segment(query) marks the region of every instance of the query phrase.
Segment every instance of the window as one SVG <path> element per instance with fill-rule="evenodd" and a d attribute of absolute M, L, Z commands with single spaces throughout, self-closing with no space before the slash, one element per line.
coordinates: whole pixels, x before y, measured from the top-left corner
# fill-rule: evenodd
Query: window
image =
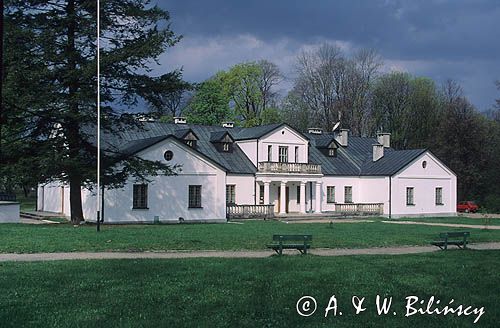
<path fill-rule="evenodd" d="M 299 148 L 297 145 L 295 148 L 295 154 L 294 152 L 295 156 L 295 163 L 298 163 L 299 161 Z"/>
<path fill-rule="evenodd" d="M 444 205 L 442 199 L 442 187 L 436 187 L 435 190 L 435 204 L 438 205 Z"/>
<path fill-rule="evenodd" d="M 173 152 L 169 150 L 165 151 L 164 155 L 164 159 L 167 161 L 168 161 L 172 160 L 173 156 Z"/>
<path fill-rule="evenodd" d="M 268 161 L 271 162 L 272 160 L 272 145 L 268 145 L 267 155 L 268 157 Z"/>
<path fill-rule="evenodd" d="M 259 204 L 264 204 L 264 186 L 262 185 L 260 185 L 259 192 L 260 190 L 259 195 Z"/>
<path fill-rule="evenodd" d="M 335 186 L 327 186 L 327 203 L 335 203 Z"/>
<path fill-rule="evenodd" d="M 300 196 L 301 198 L 300 190 L 300 186 L 297 186 L 297 204 L 300 204 Z"/>
<path fill-rule="evenodd" d="M 189 208 L 201 208 L 201 190 L 202 186 L 200 185 L 189 185 L 189 199 L 188 204 Z"/>
<path fill-rule="evenodd" d="M 136 209 L 147 209 L 148 188 L 148 184 L 134 184 L 133 187 L 133 208 Z"/>
<path fill-rule="evenodd" d="M 196 148 L 196 140 L 186 140 L 185 142 L 189 147 Z"/>
<path fill-rule="evenodd" d="M 288 161 L 288 147 L 284 146 L 280 146 L 279 149 L 279 162 L 283 163 L 287 163 Z"/>
<path fill-rule="evenodd" d="M 347 203 L 351 203 L 353 202 L 352 195 L 352 186 L 345 186 L 345 191 L 344 198 L 345 198 L 344 202 Z"/>
<path fill-rule="evenodd" d="M 336 157 L 337 149 L 335 148 L 329 148 L 328 152 L 328 156 L 332 157 Z"/>
<path fill-rule="evenodd" d="M 235 199 L 235 185 L 226 185 L 226 204 L 236 204 Z"/>
<path fill-rule="evenodd" d="M 406 190 L 406 205 L 411 206 L 415 205 L 414 202 L 414 188 L 412 187 L 407 187 Z"/>
<path fill-rule="evenodd" d="M 230 150 L 230 145 L 231 147 L 230 143 L 225 142 L 224 144 L 223 142 L 223 151 L 225 152 L 229 152 Z"/>

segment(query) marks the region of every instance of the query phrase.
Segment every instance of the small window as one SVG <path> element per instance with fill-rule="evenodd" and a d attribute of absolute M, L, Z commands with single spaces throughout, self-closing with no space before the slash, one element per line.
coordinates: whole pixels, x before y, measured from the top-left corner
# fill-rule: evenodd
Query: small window
<path fill-rule="evenodd" d="M 406 190 L 406 204 L 407 206 L 411 206 L 415 205 L 414 202 L 414 188 L 412 187 L 407 187 Z"/>
<path fill-rule="evenodd" d="M 442 187 L 436 187 L 435 190 L 435 204 L 438 205 L 445 205 L 443 204 L 442 195 Z"/>
<path fill-rule="evenodd" d="M 327 186 L 327 203 L 335 203 L 335 186 Z"/>
<path fill-rule="evenodd" d="M 297 194 L 296 192 L 297 196 L 297 201 L 296 199 L 297 204 L 300 204 L 300 199 L 301 195 L 300 190 L 300 186 L 297 186 Z"/>
<path fill-rule="evenodd" d="M 337 149 L 335 148 L 329 148 L 328 153 L 329 156 L 332 157 L 336 157 L 337 153 Z"/>
<path fill-rule="evenodd" d="M 189 208 L 200 208 L 202 207 L 201 196 L 201 192 L 202 186 L 200 185 L 189 185 L 189 200 L 188 204 Z"/>
<path fill-rule="evenodd" d="M 345 198 L 344 202 L 347 203 L 351 203 L 353 202 L 352 195 L 352 186 L 345 186 L 345 195 L 344 193 Z"/>
<path fill-rule="evenodd" d="M 235 199 L 235 185 L 226 185 L 226 204 L 236 204 Z"/>
<path fill-rule="evenodd" d="M 297 145 L 295 148 L 295 154 L 294 152 L 295 156 L 295 163 L 298 163 L 299 161 L 299 148 Z"/>
<path fill-rule="evenodd" d="M 231 148 L 231 144 L 226 142 L 224 143 L 223 144 L 223 151 L 225 152 L 229 152 Z"/>
<path fill-rule="evenodd" d="M 288 147 L 284 146 L 280 146 L 279 149 L 279 162 L 284 163 L 288 163 Z"/>
<path fill-rule="evenodd" d="M 146 184 L 134 184 L 133 187 L 133 209 L 147 209 L 148 191 L 148 185 Z"/>
<path fill-rule="evenodd" d="M 422 163 L 422 167 L 425 169 L 427 165 L 427 161 L 424 160 Z"/>
<path fill-rule="evenodd" d="M 268 158 L 268 162 L 272 162 L 272 145 L 268 145 L 267 154 Z"/>
<path fill-rule="evenodd" d="M 196 140 L 187 140 L 185 141 L 186 145 L 187 145 L 192 148 L 196 148 Z"/>
<path fill-rule="evenodd" d="M 169 150 L 168 150 L 166 151 L 165 151 L 164 155 L 164 159 L 167 161 L 171 161 L 173 157 L 173 152 Z"/>

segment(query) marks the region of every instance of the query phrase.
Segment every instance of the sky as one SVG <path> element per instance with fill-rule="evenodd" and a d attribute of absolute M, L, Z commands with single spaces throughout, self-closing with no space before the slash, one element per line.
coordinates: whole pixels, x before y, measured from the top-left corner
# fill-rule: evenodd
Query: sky
<path fill-rule="evenodd" d="M 292 85 L 297 54 L 305 50 L 311 50 L 326 42 L 338 45 L 348 55 L 362 48 L 374 48 L 384 60 L 383 72 L 397 70 L 431 78 L 439 84 L 448 79 L 454 79 L 461 84 L 467 97 L 481 111 L 491 108 L 500 94 L 493 81 L 500 79 L 500 0 L 429 0 L 423 1 L 387 0 L 222 0 L 159 0 L 158 5 L 171 13 L 171 30 L 184 38 L 161 56 L 158 70 L 166 72 L 182 67 L 185 80 L 192 82 L 201 82 L 220 70 L 224 70 L 240 62 L 266 59 L 278 65 L 286 78 L 281 87 L 284 93 Z"/>

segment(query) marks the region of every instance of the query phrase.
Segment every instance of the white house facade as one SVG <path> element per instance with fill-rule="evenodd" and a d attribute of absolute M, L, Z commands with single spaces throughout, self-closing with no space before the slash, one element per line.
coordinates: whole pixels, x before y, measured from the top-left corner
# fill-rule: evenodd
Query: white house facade
<path fill-rule="evenodd" d="M 233 215 L 245 214 L 285 216 L 289 215 L 372 214 L 391 217 L 412 216 L 447 216 L 456 214 L 456 175 L 430 152 L 424 149 L 396 151 L 390 147 L 390 134 L 383 133 L 374 138 L 351 137 L 346 129 L 325 133 L 318 129 L 310 129 L 308 133 L 301 133 L 286 124 L 275 124 L 249 128 L 233 127 L 231 123 L 220 126 L 190 125 L 181 119 L 174 123 L 144 122 L 144 129 L 128 131 L 112 138 L 111 146 L 123 153 L 180 166 L 177 175 L 152 177 L 146 181 L 129 181 L 122 189 L 105 189 L 100 204 L 105 223 L 154 222 L 220 222 Z M 68 187 L 52 183 L 38 187 L 38 210 L 70 214 Z M 97 198 L 90 192 L 82 188 L 82 197 L 85 218 L 90 221 L 96 220 Z"/>

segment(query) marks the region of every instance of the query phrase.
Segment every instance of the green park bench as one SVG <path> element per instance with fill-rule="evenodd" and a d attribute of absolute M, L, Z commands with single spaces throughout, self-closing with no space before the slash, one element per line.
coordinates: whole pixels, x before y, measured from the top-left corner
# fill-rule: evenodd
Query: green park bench
<path fill-rule="evenodd" d="M 450 245 L 455 245 L 460 248 L 465 249 L 468 242 L 467 239 L 470 235 L 470 232 L 444 232 L 439 234 L 439 238 L 441 238 L 441 240 L 431 242 L 432 245 L 437 246 L 441 249 L 446 250 L 447 250 L 449 244 Z"/>
<path fill-rule="evenodd" d="M 279 255 L 283 255 L 282 254 L 283 249 L 295 249 L 299 250 L 303 254 L 307 254 L 307 250 L 311 247 L 312 235 L 306 234 L 295 235 L 283 234 L 273 234 L 273 243 L 266 246 L 272 249 Z"/>

